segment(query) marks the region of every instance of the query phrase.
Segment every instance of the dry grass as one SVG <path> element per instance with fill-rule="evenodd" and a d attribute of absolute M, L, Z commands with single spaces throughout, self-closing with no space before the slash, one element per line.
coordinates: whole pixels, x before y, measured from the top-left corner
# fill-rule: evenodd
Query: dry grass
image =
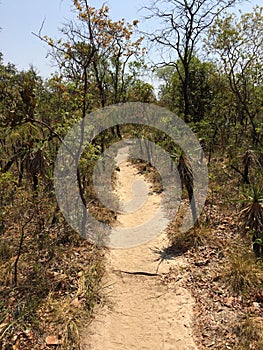
<path fill-rule="evenodd" d="M 11 259 L 11 258 L 14 254 L 14 250 L 10 242 L 10 240 L 6 239 L 2 239 L 0 242 L 0 260 L 1 262 L 5 262 Z"/>
<path fill-rule="evenodd" d="M 206 225 L 202 223 L 196 225 L 187 232 L 181 232 L 181 227 L 189 205 L 188 201 L 184 200 L 181 204 L 178 212 L 176 218 L 172 221 L 167 230 L 168 237 L 170 242 L 171 246 L 175 252 L 180 253 L 184 253 L 190 249 L 193 248 L 204 245 L 214 239 L 212 236 L 212 232 L 210 228 Z"/>
<path fill-rule="evenodd" d="M 262 290 L 263 275 L 263 271 L 262 267 L 249 247 L 245 243 L 244 241 L 237 241 L 232 243 L 226 252 L 226 258 L 225 263 L 222 274 L 223 279 L 230 290 L 232 292 L 236 294 L 245 294 L 250 292 Z"/>
<path fill-rule="evenodd" d="M 94 306 L 100 299 L 100 281 L 104 272 L 103 259 L 103 251 L 90 244 L 79 236 L 63 225 L 59 225 L 50 232 L 41 250 L 37 249 L 37 237 L 27 235 L 19 264 L 18 287 L 13 286 L 14 264 L 15 257 L 11 254 L 6 257 L 6 261 L 0 261 L 0 349 L 7 350 L 13 348 L 22 350 L 33 349 L 50 349 L 44 342 L 48 335 L 56 336 L 61 344 L 55 348 L 66 350 L 80 349 L 78 329 L 91 320 Z M 13 232 L 9 232 L 14 237 L 12 245 L 16 246 L 18 237 Z"/>
<path fill-rule="evenodd" d="M 239 340 L 239 345 L 235 346 L 233 350 L 246 350 L 250 349 L 257 350 L 262 350 L 263 348 L 263 318 L 261 317 L 247 317 L 242 323 L 237 325 L 236 330 L 237 335 Z"/>
<path fill-rule="evenodd" d="M 211 230 L 204 226 L 197 226 L 185 233 L 178 230 L 174 230 L 171 234 L 171 230 L 170 233 L 169 238 L 174 251 L 183 253 L 189 250 L 189 249 L 204 245 L 207 241 L 211 239 Z"/>

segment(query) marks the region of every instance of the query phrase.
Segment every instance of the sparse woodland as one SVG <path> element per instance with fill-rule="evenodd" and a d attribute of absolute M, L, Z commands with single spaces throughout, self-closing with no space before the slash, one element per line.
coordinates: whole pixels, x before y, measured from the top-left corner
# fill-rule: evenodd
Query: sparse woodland
<path fill-rule="evenodd" d="M 196 301 L 195 335 L 201 349 L 259 350 L 263 348 L 263 261 L 263 26 L 263 7 L 257 7 L 250 13 L 235 15 L 231 6 L 239 1 L 186 1 L 171 0 L 155 1 L 145 8 L 145 20 L 155 19 L 159 28 L 153 33 L 140 33 L 140 22 L 127 23 L 124 19 L 112 21 L 109 7 L 93 8 L 84 0 L 73 0 L 76 21 L 66 23 L 61 31 L 61 39 L 55 40 L 41 32 L 33 34 L 47 44 L 50 56 L 57 67 L 57 73 L 45 79 L 39 75 L 35 66 L 26 71 L 20 71 L 11 63 L 3 64 L 4 51 L 0 57 L 0 291 L 0 348 L 4 350 L 20 349 L 79 349 L 79 326 L 92 320 L 94 305 L 103 302 L 104 249 L 92 244 L 73 231 L 61 214 L 56 200 L 53 182 L 53 172 L 58 148 L 70 128 L 88 113 L 113 104 L 137 101 L 156 104 L 173 112 L 187 123 L 198 137 L 205 153 L 209 171 L 209 191 L 205 207 L 194 228 L 183 234 L 178 232 L 185 207 L 189 206 L 194 186 L 191 165 L 185 154 L 167 136 L 147 127 L 130 125 L 117 126 L 100 134 L 86 147 L 79 163 L 78 189 L 83 201 L 98 220 L 113 224 L 116 214 L 102 205 L 97 198 L 92 183 L 93 168 L 101 153 L 109 146 L 123 137 L 141 136 L 154 142 L 170 152 L 180 175 L 183 191 L 183 199 L 179 213 L 167 229 L 171 245 L 167 249 L 176 255 L 184 254 L 189 261 L 188 284 Z M 151 164 L 138 163 L 138 168 L 153 180 L 159 192 L 162 187 Z M 158 53 L 161 61 L 149 64 L 148 45 Z M 153 74 L 158 82 L 158 90 L 147 81 L 148 74 Z"/>

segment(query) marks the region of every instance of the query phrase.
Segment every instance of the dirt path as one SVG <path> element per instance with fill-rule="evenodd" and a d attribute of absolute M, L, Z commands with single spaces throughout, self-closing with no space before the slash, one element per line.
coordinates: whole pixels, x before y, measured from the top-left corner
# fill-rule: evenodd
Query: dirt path
<path fill-rule="evenodd" d="M 104 281 L 105 291 L 108 296 L 108 302 L 103 306 L 95 310 L 96 317 L 89 328 L 85 330 L 83 338 L 83 349 L 90 350 L 197 350 L 192 335 L 191 327 L 193 300 L 189 292 L 180 285 L 183 277 L 186 262 L 182 257 L 174 259 L 167 257 L 160 263 L 158 251 L 167 246 L 167 241 L 163 232 L 161 235 L 148 243 L 130 248 L 124 249 L 110 249 L 107 259 L 107 273 Z M 120 199 L 126 202 L 127 210 L 138 205 L 139 209 L 134 212 L 119 214 L 118 219 L 120 228 L 136 226 L 150 219 L 158 208 L 161 201 L 161 196 L 150 192 L 149 186 L 142 185 L 143 176 L 137 174 L 136 168 L 125 160 L 123 148 L 119 161 L 123 159 L 118 177 L 116 190 Z M 143 192 L 148 186 L 149 194 L 144 204 L 140 203 L 140 197 L 135 190 L 132 196 L 131 185 L 136 180 L 140 180 L 137 190 L 141 188 Z M 178 274 L 174 281 L 166 285 L 163 280 L 165 275 L 171 267 L 176 268 Z M 126 272 L 144 272 L 147 274 L 131 274 Z"/>

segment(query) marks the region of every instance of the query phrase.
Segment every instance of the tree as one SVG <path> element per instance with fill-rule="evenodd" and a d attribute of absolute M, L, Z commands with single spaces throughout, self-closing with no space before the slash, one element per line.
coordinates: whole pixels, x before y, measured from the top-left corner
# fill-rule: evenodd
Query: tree
<path fill-rule="evenodd" d="M 128 89 L 127 92 L 127 97 L 128 101 L 137 101 L 145 103 L 152 103 L 156 101 L 156 98 L 154 92 L 154 87 L 150 84 L 143 81 L 139 79 L 136 79 Z"/>
<path fill-rule="evenodd" d="M 252 13 L 243 14 L 240 19 L 234 14 L 226 14 L 216 20 L 209 32 L 207 43 L 207 50 L 217 55 L 221 66 L 228 79 L 230 88 L 235 97 L 236 103 L 236 113 L 238 122 L 242 125 L 246 126 L 248 120 L 252 128 L 252 136 L 254 144 L 258 142 L 258 127 L 256 123 L 256 118 L 260 111 L 263 99 L 262 82 L 263 39 L 262 35 L 263 27 L 263 7 L 256 7 Z"/>
<path fill-rule="evenodd" d="M 185 121 L 188 122 L 190 113 L 190 65 L 194 55 L 198 47 L 200 40 L 221 12 L 239 2 L 238 0 L 204 0 L 200 1 L 192 0 L 166 0 L 160 1 L 156 0 L 148 7 L 144 7 L 150 14 L 145 18 L 157 20 L 160 25 L 160 29 L 156 30 L 153 34 L 147 34 L 151 41 L 155 43 L 163 49 L 164 55 L 163 62 L 159 63 L 163 65 L 170 65 L 175 67 L 182 85 L 184 108 L 183 116 Z M 179 69 L 179 61 L 184 69 L 182 70 Z M 171 58 L 172 54 L 176 54 L 175 58 Z"/>
<path fill-rule="evenodd" d="M 39 100 L 38 96 L 43 86 L 43 80 L 38 76 L 32 67 L 27 71 L 18 72 L 14 66 L 9 64 L 5 66 L 1 64 L 2 78 L 0 84 L 1 95 L 0 102 L 0 112 L 1 118 L 0 122 L 1 130 L 0 136 L 1 152 L 1 173 L 8 173 L 12 167 L 15 166 L 18 178 L 18 185 L 21 185 L 25 170 L 32 180 L 33 186 L 33 190 L 36 191 L 38 186 L 38 176 L 44 174 L 44 165 L 45 163 L 43 149 L 43 143 L 40 138 L 45 138 L 45 132 L 40 128 L 36 128 L 31 122 L 34 118 Z"/>
<path fill-rule="evenodd" d="M 94 60 L 93 61 L 93 67 L 95 80 L 95 84 L 98 89 L 102 108 L 106 105 L 119 103 L 126 101 L 127 98 L 126 93 L 129 86 L 135 78 L 135 76 L 127 73 L 131 64 L 133 59 L 136 59 L 137 64 L 142 63 L 142 59 L 144 54 L 144 49 L 141 47 L 142 37 L 136 40 L 132 40 L 134 29 L 138 23 L 134 20 L 134 24 L 125 23 L 124 19 L 117 22 L 112 22 L 109 18 L 108 23 L 109 31 L 111 39 L 109 45 L 102 50 L 98 51 Z"/>
<path fill-rule="evenodd" d="M 73 84 L 80 97 L 78 101 L 79 118 L 81 121 L 80 140 L 77 146 L 78 150 L 73 156 L 77 170 L 77 179 L 80 196 L 83 203 L 83 219 L 81 225 L 81 231 L 85 236 L 85 228 L 87 216 L 86 208 L 87 204 L 84 188 L 78 164 L 82 152 L 82 148 L 84 141 L 84 127 L 85 117 L 87 113 L 98 107 L 103 107 L 109 104 L 123 102 L 125 99 L 125 92 L 127 81 L 125 77 L 127 66 L 132 57 L 143 53 L 141 46 L 142 38 L 132 41 L 134 27 L 138 24 L 136 20 L 132 24 L 126 23 L 124 19 L 114 22 L 109 17 L 109 8 L 105 5 L 98 9 L 89 5 L 87 0 L 74 0 L 74 9 L 77 15 L 77 20 L 68 22 L 61 30 L 63 37 L 57 41 L 47 36 L 43 36 L 41 32 L 35 35 L 48 44 L 51 49 L 50 53 L 60 69 L 61 74 L 66 78 L 67 82 Z M 105 133 L 102 133 L 99 140 L 94 141 L 99 143 L 103 153 L 105 140 Z M 117 135 L 121 137 L 119 128 L 117 125 Z M 94 103 L 95 99 L 101 103 Z"/>
<path fill-rule="evenodd" d="M 66 23 L 61 30 L 64 37 L 56 41 L 54 39 L 44 36 L 40 32 L 37 36 L 48 44 L 51 49 L 50 54 L 57 64 L 62 74 L 69 79 L 82 87 L 83 91 L 83 105 L 85 101 L 85 110 L 82 109 L 84 116 L 88 110 L 92 109 L 90 103 L 95 91 L 97 92 L 101 107 L 114 103 L 122 102 L 125 98 L 125 91 L 127 83 L 126 77 L 128 66 L 132 59 L 141 60 L 144 54 L 144 50 L 141 46 L 143 38 L 133 39 L 135 29 L 137 25 L 138 21 L 134 20 L 133 24 L 127 23 L 124 19 L 117 21 L 112 21 L 109 16 L 109 8 L 105 5 L 98 9 L 90 6 L 86 0 L 74 0 L 74 7 L 77 14 L 77 20 Z"/>
<path fill-rule="evenodd" d="M 211 77 L 217 69 L 214 64 L 210 62 L 201 62 L 197 57 L 193 57 L 189 66 L 189 94 L 188 98 L 189 102 L 189 121 L 197 122 L 202 120 L 211 110 L 214 96 L 213 89 L 211 85 Z M 160 88 L 159 98 L 161 103 L 168 106 L 173 111 L 179 115 L 184 115 L 184 97 L 182 84 L 178 70 L 183 74 L 183 68 L 182 64 L 179 60 L 176 64 L 177 66 L 177 70 L 173 67 L 169 66 L 157 69 L 157 75 L 164 83 Z"/>

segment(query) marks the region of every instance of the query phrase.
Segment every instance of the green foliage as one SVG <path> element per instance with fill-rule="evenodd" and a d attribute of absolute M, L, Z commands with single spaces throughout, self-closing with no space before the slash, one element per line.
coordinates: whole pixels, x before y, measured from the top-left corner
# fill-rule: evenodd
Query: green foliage
<path fill-rule="evenodd" d="M 209 62 L 202 62 L 196 57 L 192 57 L 189 67 L 188 89 L 189 111 L 189 115 L 190 121 L 197 122 L 201 121 L 211 112 L 214 101 L 214 91 L 211 82 L 213 74 L 216 74 L 216 66 Z M 165 82 L 160 87 L 159 97 L 161 104 L 168 105 L 170 109 L 182 117 L 184 113 L 184 105 L 183 84 L 180 78 L 180 74 L 183 74 L 183 68 L 182 64 L 179 60 L 176 64 L 178 68 L 168 67 L 157 69 L 157 77 Z"/>
<path fill-rule="evenodd" d="M 207 40 L 207 46 L 209 51 L 217 55 L 219 64 L 229 80 L 229 87 L 235 97 L 236 119 L 243 125 L 249 122 L 252 129 L 253 143 L 258 142 L 259 136 L 257 132 L 258 127 L 257 125 L 260 114 L 260 106 L 262 106 L 263 93 L 262 88 L 262 62 L 263 56 L 262 47 L 263 43 L 261 34 L 263 29 L 263 8 L 258 6 L 250 13 L 242 14 L 240 18 L 233 14 L 225 14 L 216 20 L 213 26 L 211 27 L 209 36 Z"/>
<path fill-rule="evenodd" d="M 247 203 L 245 208 L 241 211 L 241 217 L 243 221 L 242 228 L 243 233 L 247 234 L 248 232 L 252 237 L 253 249 L 258 257 L 263 255 L 263 213 L 263 191 L 262 187 L 258 187 L 254 186 L 250 191 L 250 193 L 246 193 L 243 202 Z"/>
<path fill-rule="evenodd" d="M 127 94 L 127 100 L 131 102 L 135 102 L 152 103 L 156 101 L 156 99 L 154 93 L 154 89 L 152 85 L 148 83 L 144 82 L 140 80 L 135 80 L 132 84 L 128 89 Z"/>

